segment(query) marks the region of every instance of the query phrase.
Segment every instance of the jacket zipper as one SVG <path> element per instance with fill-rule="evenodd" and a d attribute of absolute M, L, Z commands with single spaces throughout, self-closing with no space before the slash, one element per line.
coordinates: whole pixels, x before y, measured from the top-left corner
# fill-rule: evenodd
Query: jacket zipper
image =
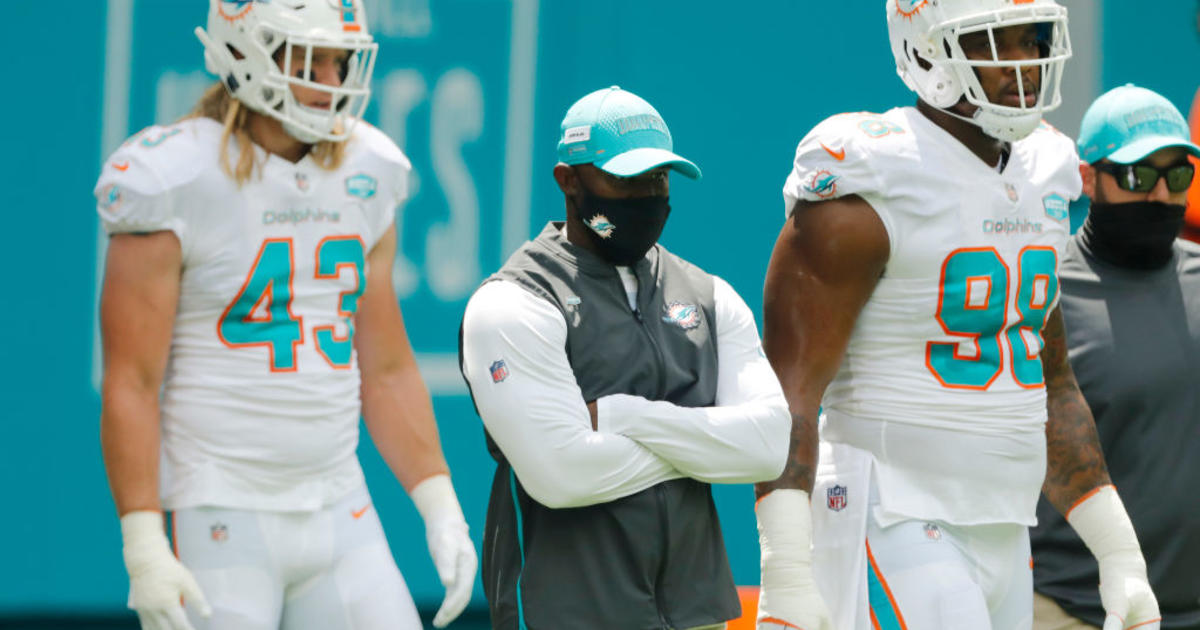
<path fill-rule="evenodd" d="M 656 391 L 659 397 L 665 397 L 665 358 L 657 341 L 648 329 L 640 308 L 632 309 L 633 315 L 647 339 L 654 352 L 658 364 L 657 377 L 657 387 Z"/>
<path fill-rule="evenodd" d="M 669 548 L 670 534 L 669 530 L 665 494 L 662 484 L 657 484 L 654 489 L 659 519 L 661 526 L 661 534 L 664 547 L 664 553 L 655 582 L 655 604 L 660 624 L 664 630 L 671 630 L 673 626 L 663 606 L 662 585 L 667 564 L 667 555 Z M 657 391 L 659 396 L 665 396 L 665 358 L 659 345 L 648 329 L 640 308 L 640 300 L 636 300 L 638 306 L 631 309 L 633 316 L 652 347 L 658 363 Z M 639 297 L 643 288 L 639 285 Z"/>

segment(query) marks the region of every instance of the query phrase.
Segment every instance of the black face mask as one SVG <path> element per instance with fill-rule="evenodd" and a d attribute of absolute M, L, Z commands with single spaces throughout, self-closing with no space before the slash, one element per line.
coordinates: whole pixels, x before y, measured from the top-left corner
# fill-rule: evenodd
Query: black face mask
<path fill-rule="evenodd" d="M 580 183 L 582 194 L 576 201 L 576 212 L 585 232 L 601 257 L 612 264 L 620 266 L 632 266 L 642 259 L 646 253 L 657 241 L 663 230 L 670 211 L 669 196 L 654 196 L 631 198 L 613 199 L 596 196 Z"/>
<path fill-rule="evenodd" d="M 1185 206 L 1158 202 L 1131 202 L 1118 204 L 1104 203 L 1092 203 L 1089 213 L 1082 227 L 1082 237 L 1085 243 L 1099 259 L 1118 266 L 1136 269 L 1152 269 L 1162 267 L 1172 258 L 1173 244 L 1183 224 Z"/>

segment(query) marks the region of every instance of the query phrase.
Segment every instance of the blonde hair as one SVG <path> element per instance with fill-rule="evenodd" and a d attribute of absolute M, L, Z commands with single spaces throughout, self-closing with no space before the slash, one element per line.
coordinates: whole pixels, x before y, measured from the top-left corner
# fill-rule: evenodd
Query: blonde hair
<path fill-rule="evenodd" d="M 224 125 L 220 143 L 220 165 L 223 171 L 235 180 L 239 186 L 249 180 L 255 169 L 253 141 L 247 129 L 249 118 L 253 113 L 229 93 L 224 84 L 218 81 L 206 90 L 193 109 L 184 119 L 209 118 Z M 345 142 L 321 141 L 312 145 L 309 155 L 320 168 L 333 171 L 340 167 L 345 157 Z M 236 138 L 239 148 L 236 165 L 231 165 L 228 148 L 231 136 Z"/>

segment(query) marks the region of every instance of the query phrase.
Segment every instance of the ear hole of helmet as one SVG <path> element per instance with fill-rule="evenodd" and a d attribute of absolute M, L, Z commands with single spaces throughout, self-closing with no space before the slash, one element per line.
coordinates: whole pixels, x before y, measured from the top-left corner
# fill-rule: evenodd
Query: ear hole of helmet
<path fill-rule="evenodd" d="M 933 67 L 932 64 L 920 55 L 919 51 L 913 48 L 910 53 L 911 57 L 915 57 L 915 61 L 922 70 L 929 71 Z M 905 52 L 909 52 L 907 48 Z"/>

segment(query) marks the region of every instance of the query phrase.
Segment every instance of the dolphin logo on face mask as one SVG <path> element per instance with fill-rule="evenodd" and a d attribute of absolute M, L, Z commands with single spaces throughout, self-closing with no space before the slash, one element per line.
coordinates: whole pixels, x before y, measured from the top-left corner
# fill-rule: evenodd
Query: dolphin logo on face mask
<path fill-rule="evenodd" d="M 657 241 L 661 234 L 670 211 L 669 196 L 652 196 L 629 198 L 611 198 L 599 197 L 581 185 L 582 195 L 577 201 L 577 211 L 585 226 L 589 228 L 585 231 L 600 256 L 612 264 L 619 266 L 631 266 L 640 261 Z"/>

